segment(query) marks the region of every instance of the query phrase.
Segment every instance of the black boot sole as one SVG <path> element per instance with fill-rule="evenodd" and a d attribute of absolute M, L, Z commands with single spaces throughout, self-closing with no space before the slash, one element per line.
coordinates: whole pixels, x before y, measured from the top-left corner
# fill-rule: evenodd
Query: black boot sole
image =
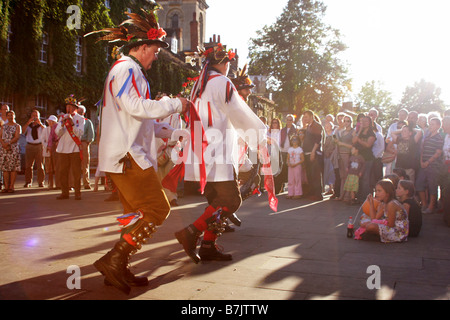
<path fill-rule="evenodd" d="M 232 256 L 228 254 L 223 254 L 223 255 L 205 256 L 200 255 L 201 261 L 232 261 Z"/>
<path fill-rule="evenodd" d="M 109 269 L 107 265 L 102 262 L 101 260 L 97 260 L 94 264 L 94 266 L 101 274 L 105 276 L 106 279 L 110 284 L 129 296 L 131 290 L 130 286 L 126 283 L 122 281 L 119 280 L 114 273 Z"/>
<path fill-rule="evenodd" d="M 130 281 L 126 280 L 127 284 L 132 287 L 141 287 L 148 286 L 149 282 L 147 278 L 143 278 L 143 280 L 134 281 Z M 112 286 L 112 285 L 105 277 L 104 281 L 104 285 L 108 286 Z"/>

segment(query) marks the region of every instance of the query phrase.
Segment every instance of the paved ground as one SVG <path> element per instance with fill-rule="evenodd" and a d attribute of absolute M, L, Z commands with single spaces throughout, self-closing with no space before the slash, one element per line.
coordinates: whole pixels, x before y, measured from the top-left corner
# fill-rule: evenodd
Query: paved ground
<path fill-rule="evenodd" d="M 238 213 L 244 224 L 234 232 L 223 235 L 219 241 L 226 251 L 233 254 L 233 261 L 193 264 L 174 238 L 173 233 L 192 222 L 204 210 L 205 202 L 201 196 L 188 196 L 180 199 L 180 206 L 173 209 L 170 216 L 148 244 L 131 259 L 132 272 L 149 277 L 150 285 L 144 288 L 133 288 L 129 297 L 114 288 L 104 286 L 102 277 L 91 264 L 106 253 L 119 238 L 114 217 L 121 215 L 120 202 L 103 202 L 109 193 L 82 190 L 83 201 L 68 200 L 55 201 L 58 191 L 45 191 L 40 188 L 23 189 L 23 176 L 18 176 L 16 194 L 0 194 L 0 250 L 3 254 L 0 260 L 0 299 L 16 299 L 127 300 L 234 300 L 395 299 L 449 300 L 450 296 L 450 229 L 443 224 L 442 214 L 424 215 L 423 228 L 418 238 L 410 238 L 407 243 L 389 245 L 372 242 L 357 241 L 346 237 L 346 223 L 349 216 L 355 216 L 359 208 L 333 201 L 312 202 L 307 200 L 286 200 L 283 195 L 279 195 L 279 210 L 274 214 L 268 207 L 266 194 L 246 200 Z M 80 288 L 69 289 L 67 283 L 77 285 L 69 266 L 78 266 L 81 273 Z M 380 289 L 369 289 L 368 285 L 376 285 L 376 275 L 380 281 Z"/>

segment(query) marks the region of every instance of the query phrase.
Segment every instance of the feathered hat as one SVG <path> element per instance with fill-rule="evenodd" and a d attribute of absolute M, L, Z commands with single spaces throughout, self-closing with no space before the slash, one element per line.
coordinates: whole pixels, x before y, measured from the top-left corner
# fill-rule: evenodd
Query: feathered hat
<path fill-rule="evenodd" d="M 128 50 L 134 47 L 144 44 L 158 44 L 165 48 L 166 48 L 170 45 L 164 41 L 166 34 L 165 30 L 159 26 L 158 19 L 156 11 L 163 8 L 158 4 L 154 2 L 150 3 L 151 9 L 147 10 L 141 9 L 140 14 L 136 13 L 124 12 L 129 18 L 121 23 L 117 28 L 107 28 L 100 30 L 91 32 L 85 35 L 85 37 L 95 33 L 107 32 L 110 33 L 101 37 L 96 41 L 120 42 L 124 43 L 121 51 Z"/>
<path fill-rule="evenodd" d="M 243 68 L 242 70 L 238 71 L 235 78 L 231 79 L 237 90 L 240 90 L 248 88 L 254 88 L 255 86 L 252 82 L 247 73 L 247 63 Z"/>
<path fill-rule="evenodd" d="M 72 94 L 65 98 L 65 104 L 67 105 L 71 105 L 76 107 L 80 107 L 79 106 L 81 102 L 87 100 L 84 98 L 77 99 L 74 94 Z"/>
<path fill-rule="evenodd" d="M 207 83 L 209 79 L 210 66 L 221 63 L 235 60 L 236 53 L 231 49 L 227 50 L 225 46 L 220 43 L 204 48 L 198 47 L 198 52 L 195 52 L 188 54 L 189 58 L 185 61 L 192 64 L 198 62 L 202 62 L 203 66 L 201 71 L 199 77 L 195 83 L 191 91 L 191 98 L 194 102 L 197 97 L 201 97 L 202 93 L 205 89 Z"/>
<path fill-rule="evenodd" d="M 232 49 L 227 50 L 225 45 L 218 43 L 218 44 L 205 47 L 197 47 L 197 52 L 185 52 L 186 58 L 186 63 L 190 64 L 193 66 L 197 65 L 202 66 L 209 64 L 218 64 L 227 61 L 234 61 L 236 54 Z"/>
<path fill-rule="evenodd" d="M 227 50 L 225 46 L 220 43 L 216 44 L 218 45 L 211 46 L 207 48 L 198 48 L 199 52 L 200 53 L 198 53 L 201 59 L 210 63 L 211 64 L 217 64 L 228 61 L 232 61 L 236 59 L 235 58 L 236 53 L 231 49 Z"/>

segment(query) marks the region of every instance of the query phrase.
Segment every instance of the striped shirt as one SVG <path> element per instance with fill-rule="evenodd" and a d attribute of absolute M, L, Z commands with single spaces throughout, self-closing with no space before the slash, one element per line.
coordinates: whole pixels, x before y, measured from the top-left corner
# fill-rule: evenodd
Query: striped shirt
<path fill-rule="evenodd" d="M 444 140 L 441 135 L 438 133 L 431 136 L 426 137 L 423 142 L 422 151 L 422 161 L 425 162 L 427 161 L 434 156 L 437 150 L 442 150 L 444 145 Z M 433 160 L 435 161 L 430 161 L 430 165 L 435 166 L 441 163 L 442 163 L 442 155 L 441 155 L 436 159 Z"/>

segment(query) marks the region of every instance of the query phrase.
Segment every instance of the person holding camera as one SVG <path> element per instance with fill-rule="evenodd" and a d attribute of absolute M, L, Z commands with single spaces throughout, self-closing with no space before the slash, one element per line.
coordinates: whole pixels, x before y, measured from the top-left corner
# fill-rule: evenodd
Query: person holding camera
<path fill-rule="evenodd" d="M 55 132 L 59 138 L 59 140 L 56 151 L 58 157 L 57 170 L 59 174 L 62 194 L 55 199 L 62 200 L 69 198 L 69 192 L 70 188 L 69 183 L 69 175 L 72 174 L 75 192 L 75 200 L 81 200 L 81 163 L 83 155 L 82 153 L 81 138 L 84 132 L 85 120 L 82 116 L 77 113 L 79 103 L 73 95 L 68 96 L 65 100 L 67 114 L 61 116 L 56 128 Z"/>
<path fill-rule="evenodd" d="M 40 120 L 40 114 L 38 110 L 32 110 L 30 118 L 22 128 L 22 132 L 25 134 L 27 145 L 26 143 L 25 156 L 25 182 L 24 187 L 26 188 L 31 187 L 33 178 L 33 166 L 37 167 L 37 178 L 39 187 L 44 187 L 44 178 L 45 178 L 43 157 L 42 140 L 42 132 L 45 127 Z"/>

